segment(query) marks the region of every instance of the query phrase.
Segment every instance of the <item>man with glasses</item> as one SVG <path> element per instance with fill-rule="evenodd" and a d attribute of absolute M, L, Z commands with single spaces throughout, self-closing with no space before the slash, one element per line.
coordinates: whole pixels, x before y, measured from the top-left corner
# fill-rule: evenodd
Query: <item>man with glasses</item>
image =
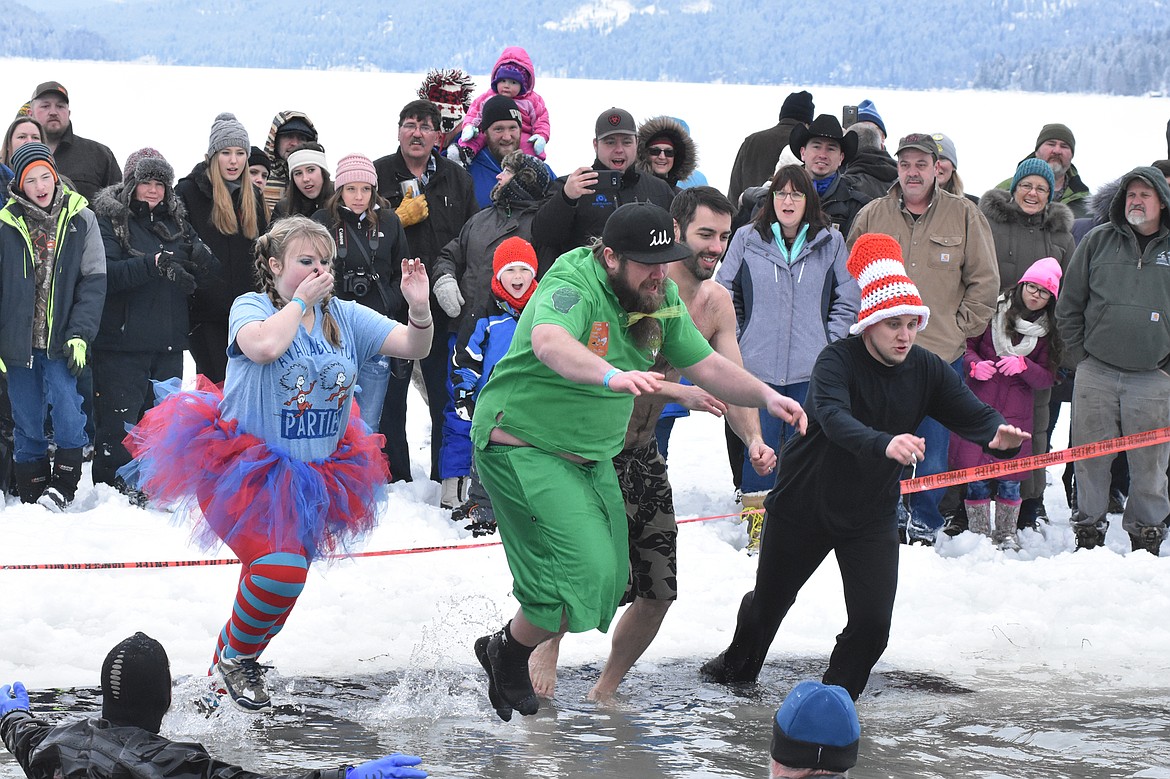
<path fill-rule="evenodd" d="M 986 218 L 971 200 L 943 191 L 936 182 L 937 144 L 929 133 L 913 133 L 901 139 L 895 155 L 898 162 L 898 181 L 885 196 L 869 202 L 858 214 L 847 238 L 851 248 L 861 234 L 872 232 L 890 234 L 901 246 L 908 276 L 915 282 L 933 315 L 918 339 L 919 344 L 960 370 L 967 338 L 982 335 L 993 314 L 1001 285 L 992 234 Z M 938 505 L 945 489 L 914 493 L 910 499 L 910 517 L 900 517 L 907 541 L 932 545 L 943 520 Z M 925 440 L 925 459 L 917 464 L 918 477 L 946 471 L 950 433 L 936 420 L 928 416 L 916 433 Z"/>
<path fill-rule="evenodd" d="M 461 302 L 456 282 L 449 276 L 442 285 L 433 273 L 434 263 L 444 245 L 458 236 L 464 224 L 477 210 L 471 177 L 461 166 L 440 156 L 435 148 L 440 136 L 440 115 L 438 107 L 429 100 L 415 100 L 405 105 L 399 116 L 398 151 L 374 161 L 379 193 L 389 201 L 403 225 L 411 254 L 424 260 L 433 283 L 432 311 L 435 331 L 430 354 L 419 362 L 427 393 L 431 423 L 431 454 L 430 479 L 440 481 L 438 461 L 442 442 L 444 408 L 450 405 L 447 372 L 451 346 L 448 335 L 448 316 L 458 316 Z M 382 430 L 392 427 L 399 442 L 405 444 L 406 398 L 410 375 L 407 371 L 405 376 L 392 376 L 391 389 L 383 409 Z M 392 480 L 411 480 L 408 457 L 402 452 L 406 467 L 392 468 Z M 394 449 L 392 439 L 387 446 Z"/>
<path fill-rule="evenodd" d="M 600 236 L 609 217 L 621 205 L 632 203 L 652 203 L 669 211 L 674 195 L 671 186 L 657 176 L 641 173 L 635 168 L 637 127 L 630 112 L 615 107 L 602 112 L 596 120 L 594 142 L 595 160 L 591 166 L 579 168 L 554 182 L 551 195 L 537 215 L 532 226 L 534 242 L 549 249 L 553 257 L 585 245 Z"/>
<path fill-rule="evenodd" d="M 1124 176 L 1109 208 L 1109 220 L 1088 233 L 1071 256 L 1057 305 L 1058 326 L 1065 345 L 1065 366 L 1076 367 L 1070 443 L 1078 445 L 1170 426 L 1170 244 L 1170 186 L 1159 169 L 1139 166 Z M 1129 450 L 1130 492 L 1122 520 L 1133 550 L 1144 549 L 1157 556 L 1166 531 L 1164 523 L 1170 513 L 1167 495 L 1167 471 L 1170 443 Z M 1105 544 L 1112 456 L 1076 461 L 1076 507 L 1071 519 L 1078 548 L 1091 548 Z"/>
<path fill-rule="evenodd" d="M 1037 137 L 1034 152 L 1023 159 L 1035 158 L 1047 163 L 1051 168 L 1054 179 L 1051 202 L 1062 203 L 1068 206 L 1077 218 L 1089 216 L 1090 190 L 1080 177 L 1072 161 L 1075 151 L 1075 138 L 1072 132 L 1065 124 L 1053 123 L 1044 126 Z M 1012 182 L 1010 178 L 998 184 L 997 189 L 1009 189 Z"/>

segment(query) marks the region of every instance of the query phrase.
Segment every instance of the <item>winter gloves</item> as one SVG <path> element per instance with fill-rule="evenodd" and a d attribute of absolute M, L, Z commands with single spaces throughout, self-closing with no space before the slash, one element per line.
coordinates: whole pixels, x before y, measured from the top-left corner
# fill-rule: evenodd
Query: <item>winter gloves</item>
<path fill-rule="evenodd" d="M 451 274 L 443 274 L 437 278 L 433 284 L 433 290 L 435 297 L 443 311 L 451 318 L 459 316 L 465 301 L 459 289 L 458 283 Z"/>
<path fill-rule="evenodd" d="M 424 770 L 412 768 L 422 762 L 421 758 L 400 753 L 397 753 L 354 767 L 347 768 L 346 779 L 425 779 L 429 775 Z"/>
<path fill-rule="evenodd" d="M 65 352 L 70 373 L 75 377 L 80 376 L 86 365 L 87 349 L 87 345 L 85 340 L 79 337 L 74 337 L 67 340 L 65 347 Z"/>
<path fill-rule="evenodd" d="M 194 292 L 197 286 L 194 274 L 197 268 L 195 263 L 191 258 L 190 246 L 179 245 L 172 251 L 163 251 L 158 254 L 155 265 L 155 271 L 160 277 L 165 278 L 179 286 L 186 295 Z"/>
<path fill-rule="evenodd" d="M 472 390 L 464 388 L 457 388 L 454 392 L 454 405 L 457 416 L 464 421 L 470 422 L 472 418 L 475 403 Z"/>
<path fill-rule="evenodd" d="M 465 124 L 463 127 L 460 138 L 462 142 L 466 143 L 473 139 L 478 133 L 478 129 L 476 126 L 469 124 Z"/>
<path fill-rule="evenodd" d="M 532 145 L 535 152 L 536 156 L 543 156 L 547 140 L 538 134 L 533 134 L 528 140 Z"/>
<path fill-rule="evenodd" d="M 971 377 L 980 381 L 988 381 L 996 372 L 996 367 L 995 362 L 988 360 L 972 363 L 970 370 Z"/>
<path fill-rule="evenodd" d="M 999 372 L 1006 376 L 1014 376 L 1023 372 L 1027 367 L 1027 363 L 1025 357 L 1018 355 L 1009 355 L 1003 357 L 996 363 L 996 367 Z"/>
<path fill-rule="evenodd" d="M 394 211 L 402 223 L 403 227 L 409 227 L 428 218 L 429 210 L 425 194 L 421 194 L 415 197 L 406 197 Z"/>
<path fill-rule="evenodd" d="M 21 710 L 28 711 L 30 706 L 29 698 L 25 685 L 18 681 L 11 685 L 0 686 L 0 718 L 13 711 Z"/>

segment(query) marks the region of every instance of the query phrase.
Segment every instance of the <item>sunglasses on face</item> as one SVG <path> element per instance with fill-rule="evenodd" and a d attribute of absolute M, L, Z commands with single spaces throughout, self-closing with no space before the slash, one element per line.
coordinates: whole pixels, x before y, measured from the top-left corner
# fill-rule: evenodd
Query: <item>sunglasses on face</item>
<path fill-rule="evenodd" d="M 673 148 L 667 147 L 649 147 L 648 152 L 649 156 L 662 156 L 669 159 L 675 157 L 675 152 Z"/>

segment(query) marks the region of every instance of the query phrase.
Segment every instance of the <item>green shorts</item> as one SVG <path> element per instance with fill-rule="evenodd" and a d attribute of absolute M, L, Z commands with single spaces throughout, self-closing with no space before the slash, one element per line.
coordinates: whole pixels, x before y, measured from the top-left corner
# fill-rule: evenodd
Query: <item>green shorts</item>
<path fill-rule="evenodd" d="M 528 620 L 542 629 L 559 632 L 564 614 L 569 632 L 606 631 L 626 590 L 629 576 L 628 532 L 624 504 L 613 465 L 609 460 L 581 465 L 535 448 L 491 444 L 475 453 L 475 466 L 491 499 L 513 580 L 513 592 Z"/>

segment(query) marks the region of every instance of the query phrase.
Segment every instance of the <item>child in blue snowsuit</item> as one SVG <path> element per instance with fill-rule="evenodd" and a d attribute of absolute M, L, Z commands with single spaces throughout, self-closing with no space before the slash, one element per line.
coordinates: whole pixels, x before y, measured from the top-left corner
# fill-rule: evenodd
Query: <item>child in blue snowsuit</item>
<path fill-rule="evenodd" d="M 492 295 L 481 315 L 465 324 L 453 352 L 451 377 L 456 413 L 467 422 L 471 420 L 476 400 L 488 380 L 495 365 L 507 353 L 521 313 L 536 288 L 537 257 L 531 244 L 518 236 L 513 236 L 500 243 L 493 256 Z M 476 536 L 494 533 L 496 528 L 490 501 L 473 468 L 468 501 L 452 512 L 452 521 L 469 520 L 467 527 Z"/>

